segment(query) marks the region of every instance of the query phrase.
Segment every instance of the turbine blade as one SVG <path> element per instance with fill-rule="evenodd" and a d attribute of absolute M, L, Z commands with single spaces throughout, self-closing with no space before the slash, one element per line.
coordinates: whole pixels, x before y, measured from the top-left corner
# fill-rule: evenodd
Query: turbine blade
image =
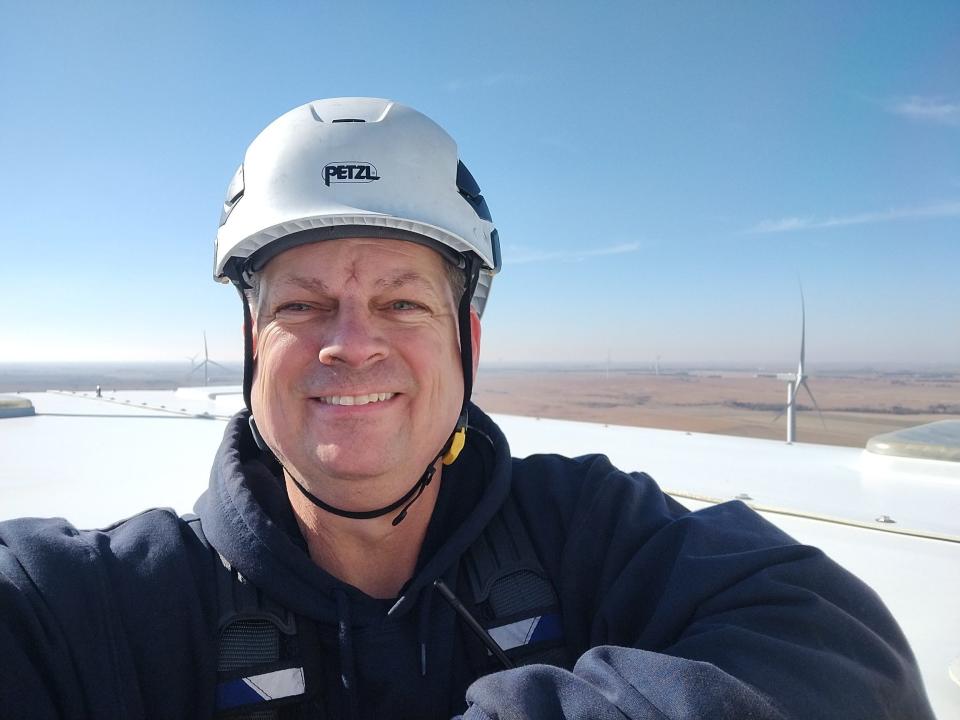
<path fill-rule="evenodd" d="M 207 341 L 205 330 L 203 331 L 204 349 L 204 354 L 205 362 L 209 360 Z"/>
<path fill-rule="evenodd" d="M 219 363 L 211 360 L 209 364 L 217 367 L 227 372 L 230 372 L 228 368 L 225 367 Z"/>
<path fill-rule="evenodd" d="M 817 411 L 824 429 L 826 429 L 826 425 L 821 411 L 805 379 L 801 383 L 806 390 Z"/>

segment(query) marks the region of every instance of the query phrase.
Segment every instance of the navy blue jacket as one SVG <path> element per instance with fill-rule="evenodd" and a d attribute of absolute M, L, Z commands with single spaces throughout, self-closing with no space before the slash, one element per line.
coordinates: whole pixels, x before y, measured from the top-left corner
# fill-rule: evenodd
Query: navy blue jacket
<path fill-rule="evenodd" d="M 319 717 L 406 718 L 677 718 L 932 718 L 915 663 L 900 629 L 873 592 L 814 548 L 800 545 L 739 502 L 691 513 L 663 494 L 648 476 L 617 471 L 604 456 L 511 458 L 505 438 L 488 417 L 472 407 L 468 447 L 457 462 L 444 470 L 441 489 L 414 577 L 404 587 L 399 611 L 386 615 L 394 600 L 376 600 L 330 576 L 310 561 L 273 463 L 256 451 L 243 414 L 230 421 L 212 471 L 210 487 L 196 505 L 208 540 L 244 577 L 315 627 L 323 691 L 316 698 Z M 103 530 L 79 531 L 62 519 L 0 522 L 0 716 L 40 718 L 207 718 L 214 712 L 217 613 L 210 553 L 172 510 L 151 510 Z M 556 586 L 572 668 L 535 665 L 500 672 L 431 584 L 438 577 L 461 589 L 460 557 L 511 493 L 541 561 Z"/>

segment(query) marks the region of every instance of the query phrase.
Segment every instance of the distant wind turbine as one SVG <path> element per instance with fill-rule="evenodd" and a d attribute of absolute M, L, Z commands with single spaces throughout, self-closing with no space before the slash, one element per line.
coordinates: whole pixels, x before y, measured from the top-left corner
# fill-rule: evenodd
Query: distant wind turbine
<path fill-rule="evenodd" d="M 788 398 L 785 410 L 780 412 L 773 420 L 777 421 L 786 411 L 787 417 L 787 443 L 795 443 L 796 435 L 796 412 L 797 398 L 801 386 L 806 390 L 817 411 L 822 423 L 826 427 L 821 411 L 807 382 L 808 376 L 804 373 L 805 353 L 805 305 L 803 292 L 801 284 L 800 289 L 802 319 L 801 332 L 800 357 L 796 373 L 779 373 L 776 378 L 787 382 Z"/>
<path fill-rule="evenodd" d="M 204 330 L 203 334 L 204 354 L 204 361 L 196 364 L 190 371 L 190 376 L 194 372 L 202 367 L 204 372 L 204 387 L 208 386 L 209 382 L 209 366 L 212 365 L 228 372 L 230 371 L 222 365 L 209 359 L 207 340 L 206 334 Z"/>

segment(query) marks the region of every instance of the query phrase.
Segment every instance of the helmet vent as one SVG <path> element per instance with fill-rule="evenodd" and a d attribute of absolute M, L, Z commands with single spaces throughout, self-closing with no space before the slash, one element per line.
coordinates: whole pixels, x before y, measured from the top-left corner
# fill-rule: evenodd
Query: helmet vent
<path fill-rule="evenodd" d="M 471 206 L 480 218 L 488 221 L 492 221 L 491 215 L 480 189 L 472 175 L 462 161 L 458 161 L 456 181 L 459 193 Z"/>
<path fill-rule="evenodd" d="M 367 122 L 363 119 L 349 118 L 338 118 L 340 119 L 335 119 L 330 122 L 332 123 L 362 123 Z"/>

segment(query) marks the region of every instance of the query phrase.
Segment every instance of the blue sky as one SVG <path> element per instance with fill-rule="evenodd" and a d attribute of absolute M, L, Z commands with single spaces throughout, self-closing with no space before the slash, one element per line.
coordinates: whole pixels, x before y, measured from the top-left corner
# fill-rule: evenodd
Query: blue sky
<path fill-rule="evenodd" d="M 483 360 L 488 361 L 661 362 L 747 363 L 786 370 L 798 353 L 800 278 L 807 299 L 808 364 L 837 362 L 960 365 L 960 3 L 924 2 L 563 3 L 319 2 L 16 3 L 5 8 L 0 28 L 0 216 L 7 308 L 0 361 L 182 359 L 200 350 L 205 329 L 214 359 L 237 359 L 241 353 L 239 302 L 231 289 L 212 282 L 213 239 L 225 188 L 250 139 L 275 116 L 314 98 L 344 95 L 388 96 L 424 111 L 447 128 L 483 189 L 502 236 L 505 268 L 495 283 L 484 324 Z"/>

